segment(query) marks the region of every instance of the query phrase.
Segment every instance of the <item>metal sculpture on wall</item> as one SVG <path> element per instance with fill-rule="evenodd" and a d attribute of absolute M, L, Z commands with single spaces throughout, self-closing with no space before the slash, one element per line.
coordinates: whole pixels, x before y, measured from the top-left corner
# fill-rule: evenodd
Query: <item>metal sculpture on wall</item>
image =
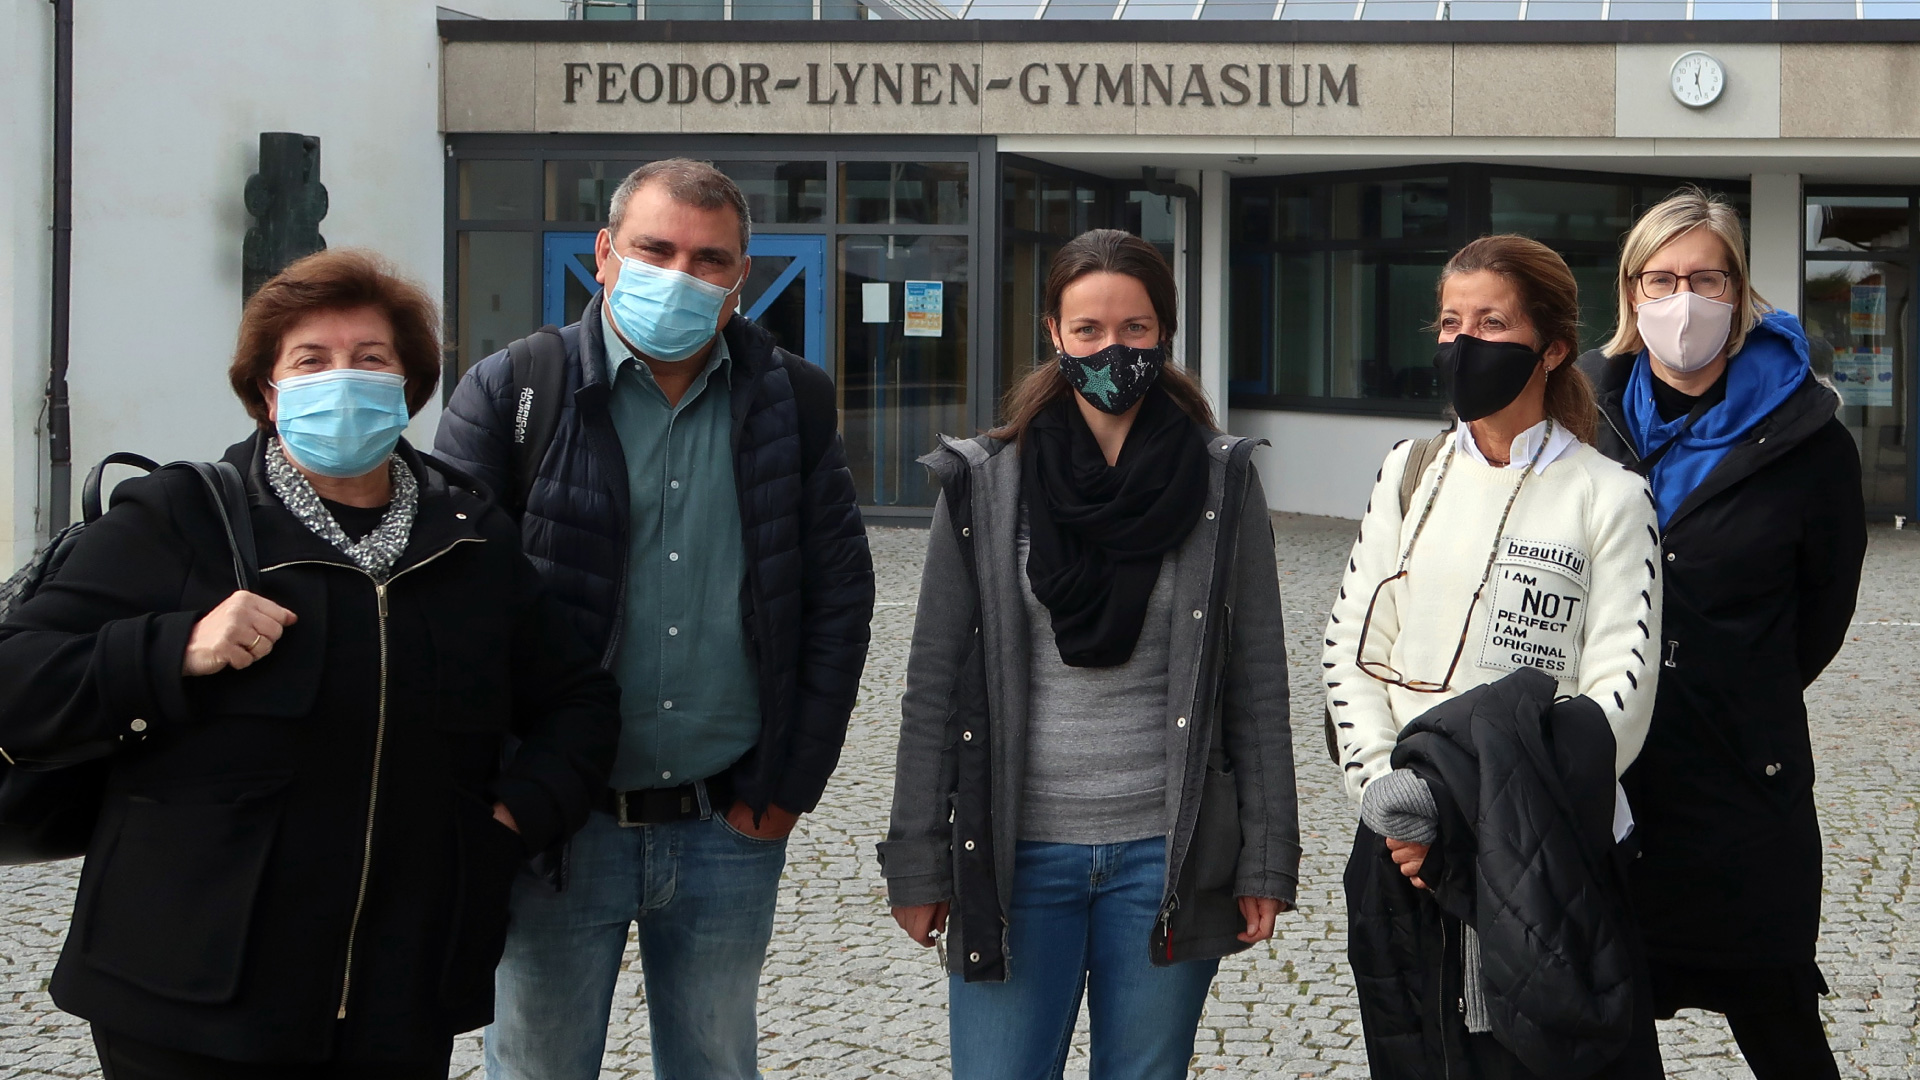
<path fill-rule="evenodd" d="M 246 233 L 243 249 L 243 298 L 249 298 L 264 283 L 295 260 L 327 247 L 317 227 L 328 211 L 328 195 L 320 180 L 320 137 L 287 132 L 261 132 L 259 150 L 259 171 L 248 178 L 244 191 L 245 206 L 256 222 Z"/>

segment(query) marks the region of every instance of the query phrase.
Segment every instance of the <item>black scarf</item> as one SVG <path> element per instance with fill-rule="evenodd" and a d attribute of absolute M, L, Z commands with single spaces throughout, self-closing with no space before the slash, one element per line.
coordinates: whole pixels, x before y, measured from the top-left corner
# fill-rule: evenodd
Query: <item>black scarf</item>
<path fill-rule="evenodd" d="M 1208 484 L 1207 434 L 1158 386 L 1148 393 L 1126 438 L 1116 464 L 1110 467 L 1070 394 L 1038 413 L 1027 429 L 1022 449 L 1023 490 L 1028 506 L 1030 540 L 1027 573 L 1035 597 L 1048 608 L 1061 661 L 1073 667 L 1111 667 L 1127 662 L 1137 642 L 1164 554 L 1181 545 L 1204 510 Z"/>

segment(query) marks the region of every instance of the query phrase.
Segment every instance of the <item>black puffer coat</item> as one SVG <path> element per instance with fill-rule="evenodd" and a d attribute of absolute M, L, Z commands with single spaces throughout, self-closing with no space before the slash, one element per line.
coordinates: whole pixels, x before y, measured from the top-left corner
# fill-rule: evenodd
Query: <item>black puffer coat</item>
<path fill-rule="evenodd" d="M 759 677 L 762 736 L 732 772 L 734 795 L 758 811 L 773 803 L 796 813 L 814 809 L 838 760 L 869 644 L 874 585 L 870 553 L 837 426 L 835 390 L 825 371 L 776 346 L 767 331 L 736 315 L 722 332 L 730 353 L 733 460 L 748 571 L 741 606 Z M 602 337 L 581 327 L 600 325 L 600 297 L 594 297 L 580 322 L 562 329 L 568 355 L 567 393 L 554 439 L 540 466 L 521 525 L 527 553 L 587 639 L 611 662 L 622 630 L 630 512 L 627 469 L 608 406 L 611 391 Z M 436 451 L 496 491 L 508 490 L 514 410 L 511 364 L 504 350 L 476 364 L 456 389 L 438 428 Z"/>
<path fill-rule="evenodd" d="M 1419 893 L 1392 862 L 1381 839 L 1361 825 L 1345 877 L 1350 919 L 1349 953 L 1356 976 L 1371 1074 L 1379 1080 L 1482 1075 L 1489 1048 L 1465 1046 L 1460 925 L 1474 925 L 1480 940 L 1482 974 L 1494 1039 L 1529 1074 L 1554 1080 L 1661 1076 L 1643 965 L 1627 900 L 1624 863 L 1612 838 L 1614 738 L 1600 707 L 1585 697 L 1555 703 L 1556 682 L 1538 669 L 1525 668 L 1437 705 L 1404 728 L 1392 756 L 1393 767 L 1411 769 L 1428 782 L 1440 811 L 1440 832 L 1420 873 L 1431 891 Z"/>
<path fill-rule="evenodd" d="M 51 994 L 62 1009 L 145 1042 L 231 1060 L 277 1064 L 333 1058 L 419 1062 L 443 1060 L 452 1036 L 488 1022 L 511 881 L 529 853 L 578 829 L 611 769 L 618 727 L 617 687 L 573 633 L 519 550 L 516 526 L 462 476 L 401 446 L 401 454 L 420 482 L 420 504 L 407 547 L 384 587 L 298 521 L 269 489 L 258 435 L 226 453 L 247 479 L 264 595 L 299 617 L 267 656 L 247 669 L 188 679 L 180 671 L 191 627 L 236 586 L 223 526 L 196 474 L 171 469 L 120 486 L 112 510 L 86 530 L 62 572 L 0 629 L 0 743 L 17 760 L 63 761 L 85 745 L 119 746 Z M 491 817 L 496 799 L 514 814 L 520 838 Z"/>
<path fill-rule="evenodd" d="M 1866 542 L 1858 451 L 1837 417 L 1835 392 L 1811 378 L 1733 448 L 1669 519 L 1662 539 L 1665 555 L 1662 665 L 1649 739 L 1625 780 L 1643 850 L 1632 878 L 1650 955 L 1657 962 L 1725 968 L 1812 965 L 1820 916 L 1822 851 L 1813 796 L 1814 766 L 1803 693 L 1838 652 L 1852 617 Z M 1620 400 L 1636 357 L 1589 354 L 1580 361 L 1599 391 L 1603 416 L 1597 449 L 1628 465 L 1638 461 Z"/>

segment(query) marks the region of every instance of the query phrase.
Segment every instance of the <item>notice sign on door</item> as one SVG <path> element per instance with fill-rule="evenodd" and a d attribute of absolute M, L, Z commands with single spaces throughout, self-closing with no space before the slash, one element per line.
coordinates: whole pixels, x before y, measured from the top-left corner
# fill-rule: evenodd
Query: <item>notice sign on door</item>
<path fill-rule="evenodd" d="M 1888 407 L 1894 405 L 1893 384 L 1893 354 L 1891 350 L 1874 349 L 1835 353 L 1833 363 L 1833 382 L 1844 405 Z"/>
<path fill-rule="evenodd" d="M 904 335 L 916 337 L 940 337 L 943 333 L 944 310 L 943 283 L 936 281 L 910 281 L 904 283 L 905 292 L 904 307 L 905 324 Z"/>

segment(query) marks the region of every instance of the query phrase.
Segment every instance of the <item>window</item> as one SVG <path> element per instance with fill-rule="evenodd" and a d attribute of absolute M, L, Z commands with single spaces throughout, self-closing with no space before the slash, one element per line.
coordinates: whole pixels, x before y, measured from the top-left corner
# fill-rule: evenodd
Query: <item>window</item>
<path fill-rule="evenodd" d="M 1580 286 L 1583 348 L 1594 347 L 1610 335 L 1616 316 L 1614 286 L 1619 240 L 1642 209 L 1679 187 L 1680 180 L 1601 176 L 1463 165 L 1372 173 L 1234 181 L 1232 192 L 1232 272 L 1229 284 L 1229 384 L 1238 406 L 1328 408 L 1359 412 L 1434 413 L 1442 409 L 1441 394 L 1431 363 L 1436 338 L 1432 329 L 1439 272 L 1452 253 L 1477 236 L 1512 232 L 1537 238 L 1563 255 Z M 1729 195 L 1744 207 L 1744 190 Z"/>
<path fill-rule="evenodd" d="M 1916 358 L 1914 344 L 1916 251 L 1913 244 L 1914 199 L 1906 192 L 1847 192 L 1827 194 L 1814 190 L 1807 195 L 1802 318 L 1814 371 L 1831 382 L 1842 401 L 1837 416 L 1853 437 L 1860 452 L 1864 498 L 1870 512 L 1912 513 L 1913 450 L 1907 428 Z"/>

